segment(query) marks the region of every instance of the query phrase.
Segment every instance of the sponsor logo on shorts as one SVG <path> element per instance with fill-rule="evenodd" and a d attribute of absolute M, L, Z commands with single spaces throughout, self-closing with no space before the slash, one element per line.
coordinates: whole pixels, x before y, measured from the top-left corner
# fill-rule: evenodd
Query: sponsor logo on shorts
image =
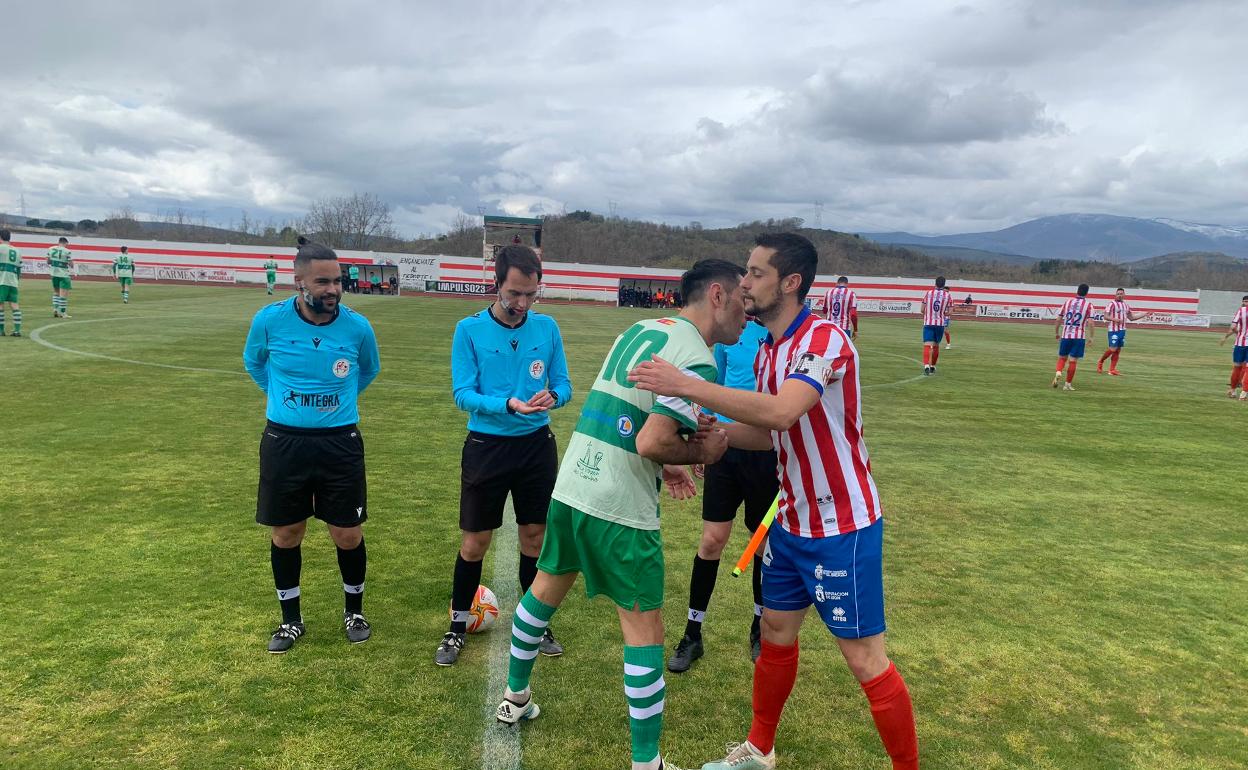
<path fill-rule="evenodd" d="M 332 370 L 334 375 L 340 379 L 345 378 L 350 374 L 351 368 L 350 362 L 344 358 L 340 358 L 334 362 Z"/>
<path fill-rule="evenodd" d="M 820 584 L 815 585 L 815 593 L 816 601 L 820 602 L 831 601 L 839 601 L 848 597 L 848 592 L 842 591 L 833 591 L 827 590 Z"/>
<path fill-rule="evenodd" d="M 616 422 L 616 427 L 619 434 L 623 437 L 627 438 L 633 434 L 635 427 L 632 419 L 627 415 L 620 415 Z"/>
<path fill-rule="evenodd" d="M 841 607 L 838 606 L 833 608 L 832 613 L 834 623 L 835 622 L 846 622 L 846 611 Z"/>
<path fill-rule="evenodd" d="M 544 374 L 545 368 L 543 361 L 539 360 L 534 360 L 529 367 L 529 376 L 533 379 L 540 380 Z"/>
<path fill-rule="evenodd" d="M 814 575 L 816 580 L 821 580 L 825 577 L 834 578 L 842 578 L 847 577 L 847 570 L 826 570 L 821 564 L 817 564 L 814 570 Z"/>

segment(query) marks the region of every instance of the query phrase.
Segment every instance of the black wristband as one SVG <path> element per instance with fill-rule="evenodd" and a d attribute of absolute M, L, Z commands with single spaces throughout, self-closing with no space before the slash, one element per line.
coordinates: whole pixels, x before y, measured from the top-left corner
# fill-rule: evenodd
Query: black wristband
<path fill-rule="evenodd" d="M 516 410 L 511 406 L 509 397 L 506 403 L 506 410 L 508 414 L 515 414 Z"/>

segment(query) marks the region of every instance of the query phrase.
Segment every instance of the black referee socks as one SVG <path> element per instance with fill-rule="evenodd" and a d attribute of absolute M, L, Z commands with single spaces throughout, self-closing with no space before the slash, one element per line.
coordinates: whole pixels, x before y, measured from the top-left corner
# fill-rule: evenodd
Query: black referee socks
<path fill-rule="evenodd" d="M 346 612 L 356 614 L 362 613 L 362 603 L 366 571 L 366 547 L 362 537 L 359 544 L 355 549 L 347 550 L 337 547 L 337 556 L 344 587 Z"/>
<path fill-rule="evenodd" d="M 467 562 L 458 551 L 454 569 L 451 609 L 452 613 L 452 621 L 450 625 L 450 631 L 457 633 L 465 633 L 468 613 L 471 608 L 473 599 L 480 584 L 483 561 Z"/>
<path fill-rule="evenodd" d="M 283 623 L 301 623 L 300 599 L 301 547 L 281 548 L 271 541 L 271 562 L 276 590 L 282 613 Z"/>

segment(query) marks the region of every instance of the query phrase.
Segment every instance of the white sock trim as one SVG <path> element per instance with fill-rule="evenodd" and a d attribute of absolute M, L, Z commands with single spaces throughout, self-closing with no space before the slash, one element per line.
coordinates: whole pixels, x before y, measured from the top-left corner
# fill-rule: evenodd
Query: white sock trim
<path fill-rule="evenodd" d="M 624 668 L 624 673 L 629 676 L 643 676 L 655 672 L 655 668 L 640 666 L 629 663 L 625 663 Z"/>
<path fill-rule="evenodd" d="M 522 650 L 512 643 L 510 650 L 510 654 L 514 657 L 521 660 L 533 660 L 538 654 L 538 649 L 528 650 Z"/>
<path fill-rule="evenodd" d="M 529 625 L 538 629 L 545 629 L 550 622 L 541 620 L 532 615 L 522 604 L 518 604 L 515 611 L 516 616 Z"/>
<path fill-rule="evenodd" d="M 525 632 L 513 624 L 512 631 L 513 636 L 518 639 L 529 644 L 536 644 L 540 643 L 542 637 L 540 635 L 536 636 L 531 635 Z"/>
<path fill-rule="evenodd" d="M 362 583 L 358 585 L 350 585 L 343 583 L 344 593 L 351 594 L 362 594 L 364 590 L 364 584 Z"/>
<path fill-rule="evenodd" d="M 688 610 L 688 620 L 700 623 L 704 622 L 706 612 L 705 610 L 701 611 L 690 608 Z"/>
<path fill-rule="evenodd" d="M 641 720 L 647 719 L 657 715 L 663 712 L 665 707 L 665 700 L 662 700 L 657 703 L 645 708 L 637 708 L 630 706 L 629 711 L 630 718 Z"/>
<path fill-rule="evenodd" d="M 662 676 L 657 681 L 646 686 L 638 687 L 625 686 L 625 693 L 628 698 L 646 698 L 651 696 L 665 688 L 665 682 Z"/>
<path fill-rule="evenodd" d="M 279 599 L 279 601 L 293 599 L 299 597 L 301 593 L 300 586 L 293 586 L 295 587 L 284 589 L 275 589 L 277 595 Z"/>

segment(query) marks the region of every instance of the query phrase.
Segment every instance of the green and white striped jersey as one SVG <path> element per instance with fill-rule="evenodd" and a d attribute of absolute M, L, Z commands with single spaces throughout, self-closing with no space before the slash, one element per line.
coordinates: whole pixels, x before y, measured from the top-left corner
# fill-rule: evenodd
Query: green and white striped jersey
<path fill-rule="evenodd" d="M 263 266 L 266 271 L 266 273 L 270 274 L 275 275 L 278 268 L 278 264 L 274 259 L 270 259 L 265 262 Z"/>
<path fill-rule="evenodd" d="M 124 253 L 120 253 L 114 257 L 113 264 L 113 273 L 119 277 L 133 278 L 135 266 L 133 260 L 129 254 Z"/>
<path fill-rule="evenodd" d="M 58 278 L 70 278 L 70 264 L 72 257 L 72 252 L 68 249 L 58 245 L 50 248 L 47 253 L 47 260 L 50 271 L 51 277 Z"/>
<path fill-rule="evenodd" d="M 7 243 L 0 243 L 0 286 L 18 287 L 22 266 L 22 260 L 20 254 L 16 248 Z"/>
<path fill-rule="evenodd" d="M 636 436 L 650 415 L 659 414 L 675 419 L 683 431 L 696 432 L 697 422 L 694 406 L 684 399 L 659 396 L 637 388 L 626 378 L 632 367 L 656 354 L 690 374 L 712 382 L 717 379 L 713 355 L 695 325 L 686 319 L 675 317 L 640 321 L 618 337 L 587 397 L 561 465 L 552 497 L 591 516 L 637 529 L 656 530 L 660 527 L 658 507 L 661 465 L 637 454 Z"/>

